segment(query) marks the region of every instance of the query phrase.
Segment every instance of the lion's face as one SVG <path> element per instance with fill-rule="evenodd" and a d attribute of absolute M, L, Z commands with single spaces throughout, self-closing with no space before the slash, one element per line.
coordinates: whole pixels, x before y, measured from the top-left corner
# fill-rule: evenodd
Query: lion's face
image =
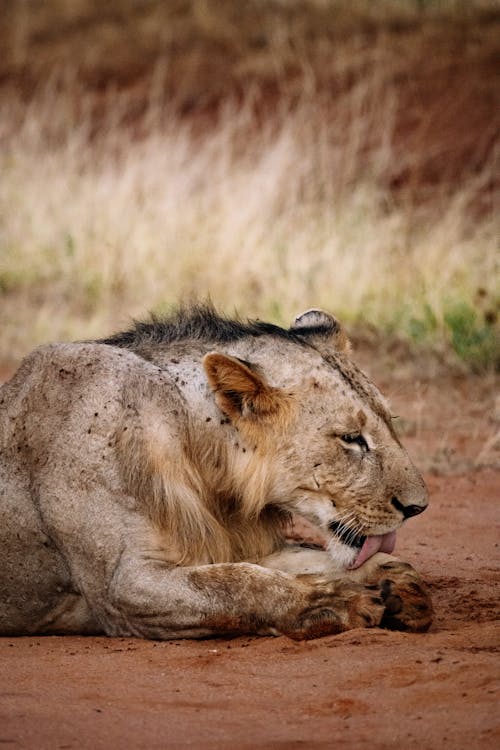
<path fill-rule="evenodd" d="M 304 516 L 323 530 L 327 537 L 332 555 L 345 565 L 361 561 L 377 550 L 392 551 L 395 530 L 400 527 L 404 519 L 421 511 L 427 506 L 427 494 L 424 482 L 395 435 L 381 397 L 376 411 L 328 367 L 324 365 L 311 376 L 306 377 L 295 397 L 297 410 L 295 418 L 283 436 L 283 449 L 286 453 L 283 483 L 288 489 L 287 507 Z"/>
<path fill-rule="evenodd" d="M 427 504 L 427 492 L 422 478 L 394 433 L 388 408 L 379 392 L 342 352 L 336 352 L 334 363 L 328 353 L 295 348 L 289 357 L 272 358 L 279 363 L 269 370 L 264 362 L 253 364 L 215 353 L 205 357 L 205 367 L 219 407 L 229 416 L 244 438 L 259 447 L 262 460 L 266 462 L 272 477 L 268 502 L 303 516 L 321 530 L 331 554 L 342 565 L 356 567 L 377 551 L 393 552 L 396 531 L 405 519 L 424 510 Z"/>

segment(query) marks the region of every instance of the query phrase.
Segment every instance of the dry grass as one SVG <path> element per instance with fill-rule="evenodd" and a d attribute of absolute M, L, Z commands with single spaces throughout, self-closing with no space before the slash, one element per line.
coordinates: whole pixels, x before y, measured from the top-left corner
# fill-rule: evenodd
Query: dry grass
<path fill-rule="evenodd" d="M 138 100 L 137 86 L 101 91 L 82 83 L 78 66 L 61 76 L 59 68 L 29 96 L 19 90 L 1 98 L 0 205 L 0 346 L 2 359 L 14 361 L 39 341 L 101 335 L 148 310 L 165 308 L 181 298 L 210 296 L 223 309 L 285 322 L 308 306 L 322 306 L 353 323 L 361 321 L 438 345 L 454 338 L 453 311 L 460 307 L 478 317 L 472 334 L 486 332 L 487 352 L 479 364 L 488 364 L 496 356 L 491 347 L 498 297 L 496 254 L 499 228 L 492 189 L 496 182 L 490 123 L 479 123 L 482 141 L 491 145 L 455 182 L 429 188 L 428 161 L 443 159 L 443 152 L 426 150 L 433 137 L 432 116 L 412 131 L 402 118 L 401 88 L 393 68 L 402 40 L 389 45 L 383 37 L 367 48 L 354 35 L 336 52 L 327 73 L 318 74 L 307 51 L 293 59 L 303 69 L 290 79 L 274 28 L 274 63 L 281 91 L 265 97 L 270 59 L 251 57 L 253 80 L 263 85 L 224 95 L 216 105 L 188 117 L 165 81 L 165 58 L 153 58 L 150 75 L 140 83 L 140 111 L 128 122 Z M 198 21 L 209 34 L 209 3 L 194 3 Z M 322 75 L 344 83 L 335 96 L 325 90 Z M 465 104 L 474 84 L 468 80 L 460 91 Z M 416 46 L 405 49 L 410 58 L 416 57 L 422 42 L 417 34 Z M 405 127 L 412 150 L 402 149 Z M 343 81 L 355 67 L 358 72 L 348 85 Z M 435 32 L 425 30 L 427 45 Z"/>

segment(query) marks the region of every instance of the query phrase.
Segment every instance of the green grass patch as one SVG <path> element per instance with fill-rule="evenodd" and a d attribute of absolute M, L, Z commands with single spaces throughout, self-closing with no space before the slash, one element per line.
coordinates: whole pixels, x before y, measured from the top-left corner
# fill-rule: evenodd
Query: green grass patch
<path fill-rule="evenodd" d="M 451 345 L 458 357 L 478 372 L 491 367 L 500 370 L 500 333 L 496 324 L 496 315 L 489 314 L 483 315 L 466 302 L 458 302 L 448 306 L 444 314 L 444 322 Z"/>

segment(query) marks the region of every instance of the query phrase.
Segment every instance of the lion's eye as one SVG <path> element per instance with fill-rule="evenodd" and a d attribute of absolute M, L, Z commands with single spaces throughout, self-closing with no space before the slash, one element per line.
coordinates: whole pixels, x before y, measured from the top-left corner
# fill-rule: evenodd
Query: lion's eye
<path fill-rule="evenodd" d="M 356 445 L 360 447 L 363 452 L 369 452 L 369 447 L 364 437 L 359 433 L 353 433 L 340 436 L 341 441 L 348 445 Z"/>

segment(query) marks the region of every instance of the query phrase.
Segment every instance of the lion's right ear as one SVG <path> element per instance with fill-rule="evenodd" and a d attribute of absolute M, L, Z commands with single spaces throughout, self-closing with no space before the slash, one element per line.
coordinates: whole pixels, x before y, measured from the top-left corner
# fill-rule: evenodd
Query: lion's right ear
<path fill-rule="evenodd" d="M 217 404 L 223 413 L 233 420 L 270 416 L 279 411 L 286 397 L 280 390 L 269 385 L 260 375 L 239 359 L 219 353 L 215 352 L 206 355 L 203 360 L 204 366 L 210 386 L 214 392 Z"/>

